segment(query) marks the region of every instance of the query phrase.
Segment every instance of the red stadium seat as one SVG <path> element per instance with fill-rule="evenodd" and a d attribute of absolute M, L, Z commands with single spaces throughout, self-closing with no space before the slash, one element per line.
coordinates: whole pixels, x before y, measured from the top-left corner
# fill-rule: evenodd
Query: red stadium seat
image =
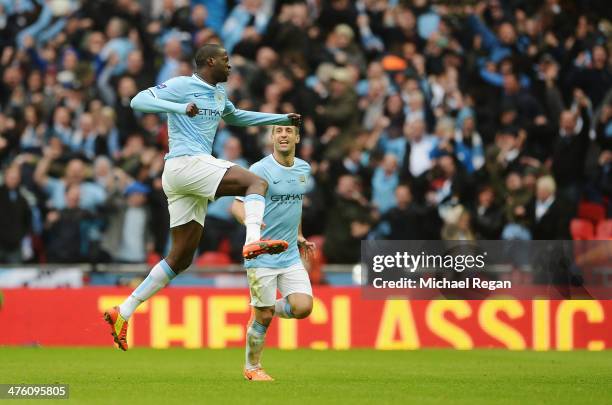
<path fill-rule="evenodd" d="M 158 253 L 154 252 L 150 252 L 147 256 L 147 263 L 149 266 L 153 266 L 157 264 L 162 258 Z"/>
<path fill-rule="evenodd" d="M 321 284 L 323 280 L 323 276 L 322 267 L 326 261 L 323 252 L 323 245 L 325 241 L 324 236 L 320 235 L 315 235 L 308 237 L 308 241 L 315 243 L 316 247 L 315 253 L 307 265 L 309 272 L 310 279 L 312 284 L 317 285 Z"/>
<path fill-rule="evenodd" d="M 219 243 L 217 250 L 217 251 L 221 253 L 226 253 L 224 254 L 230 255 L 231 251 L 231 246 L 230 241 L 226 238 Z"/>
<path fill-rule="evenodd" d="M 612 219 L 608 219 L 600 222 L 597 226 L 596 235 L 596 239 L 603 240 L 612 239 Z"/>
<path fill-rule="evenodd" d="M 595 224 L 605 219 L 606 215 L 605 208 L 603 205 L 596 203 L 584 201 L 579 204 L 578 211 L 578 217 L 584 219 L 588 220 Z"/>
<path fill-rule="evenodd" d="M 594 227 L 592 223 L 587 220 L 575 218 L 571 220 L 570 227 L 571 234 L 573 240 L 592 240 L 594 237 Z"/>
<path fill-rule="evenodd" d="M 203 267 L 207 266 L 211 266 L 228 265 L 232 263 L 230 256 L 228 254 L 220 252 L 214 252 L 206 252 L 202 254 L 196 259 L 195 264 Z"/>

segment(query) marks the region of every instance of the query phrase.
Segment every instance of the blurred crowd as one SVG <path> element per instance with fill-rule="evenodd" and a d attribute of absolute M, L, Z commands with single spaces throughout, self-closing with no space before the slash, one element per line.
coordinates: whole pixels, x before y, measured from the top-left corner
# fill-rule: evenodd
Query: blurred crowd
<path fill-rule="evenodd" d="M 205 43 L 218 42 L 228 50 L 233 69 L 226 88 L 237 108 L 278 113 L 298 112 L 304 116 L 298 155 L 312 165 L 313 177 L 304 200 L 304 235 L 322 235 L 324 256 L 329 263 L 357 263 L 362 239 L 570 239 L 569 224 L 582 200 L 598 203 L 612 214 L 612 75 L 610 6 L 607 0 L 442 0 L 309 0 L 303 1 L 261 0 L 0 0 L 0 258 L 0 262 L 142 262 L 152 255 L 165 255 L 169 239 L 167 205 L 160 178 L 168 145 L 165 116 L 135 112 L 128 105 L 136 93 L 173 77 L 192 74 L 192 54 Z M 267 128 L 239 128 L 220 125 L 213 154 L 246 167 L 271 152 Z M 230 218 L 230 197 L 210 203 L 200 253 L 222 249 L 238 263 L 244 231 Z"/>

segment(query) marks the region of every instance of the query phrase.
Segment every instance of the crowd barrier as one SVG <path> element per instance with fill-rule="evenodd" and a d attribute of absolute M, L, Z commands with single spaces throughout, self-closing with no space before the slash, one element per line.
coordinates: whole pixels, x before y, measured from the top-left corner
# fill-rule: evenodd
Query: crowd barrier
<path fill-rule="evenodd" d="M 303 348 L 326 349 L 373 348 L 380 349 L 454 348 L 459 349 L 485 348 L 504 348 L 514 350 L 568 350 L 577 349 L 600 350 L 612 348 L 612 301 L 582 300 L 486 300 L 482 301 L 448 300 L 415 301 L 399 300 L 364 300 L 360 288 L 315 287 L 314 309 L 310 317 L 303 320 L 274 319 L 267 337 L 267 346 L 288 349 Z M 244 342 L 246 324 L 250 315 L 248 291 L 244 289 L 194 288 L 167 288 L 139 307 L 130 321 L 129 342 L 132 347 L 153 347 L 220 348 L 241 346 Z M 130 292 L 128 288 L 85 287 L 52 289 L 8 289 L 4 291 L 4 303 L 0 311 L 0 345 L 85 346 L 111 346 L 112 342 L 107 325 L 102 320 L 103 310 L 121 302 Z"/>

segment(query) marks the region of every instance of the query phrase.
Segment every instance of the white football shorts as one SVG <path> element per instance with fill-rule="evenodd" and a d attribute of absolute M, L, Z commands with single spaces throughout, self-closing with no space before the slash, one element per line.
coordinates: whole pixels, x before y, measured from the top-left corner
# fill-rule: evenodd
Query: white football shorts
<path fill-rule="evenodd" d="M 251 298 L 251 306 L 258 307 L 269 307 L 275 305 L 276 297 L 276 290 L 278 289 L 283 298 L 291 294 L 298 293 L 302 293 L 312 296 L 312 289 L 308 274 L 302 263 L 298 263 L 287 268 L 247 268 L 247 274 Z"/>
<path fill-rule="evenodd" d="M 162 183 L 163 189 L 168 199 L 168 206 L 170 217 L 170 228 L 182 225 L 194 220 L 203 226 L 207 209 L 208 201 L 213 201 L 218 187 L 227 170 L 236 164 L 225 160 L 218 159 L 210 155 L 199 155 L 195 156 L 181 156 L 166 160 L 162 176 Z"/>

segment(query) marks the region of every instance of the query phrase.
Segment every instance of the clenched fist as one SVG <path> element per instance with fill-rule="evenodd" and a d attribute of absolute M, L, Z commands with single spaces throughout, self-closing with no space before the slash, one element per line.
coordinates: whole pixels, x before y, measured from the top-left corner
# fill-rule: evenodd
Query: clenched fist
<path fill-rule="evenodd" d="M 291 125 L 292 125 L 299 128 L 301 126 L 302 118 L 300 114 L 294 113 L 290 113 L 286 115 L 288 116 L 288 117 L 291 121 Z"/>
<path fill-rule="evenodd" d="M 197 115 L 199 111 L 199 110 L 195 103 L 189 103 L 186 109 L 186 113 L 189 117 L 193 117 Z"/>

